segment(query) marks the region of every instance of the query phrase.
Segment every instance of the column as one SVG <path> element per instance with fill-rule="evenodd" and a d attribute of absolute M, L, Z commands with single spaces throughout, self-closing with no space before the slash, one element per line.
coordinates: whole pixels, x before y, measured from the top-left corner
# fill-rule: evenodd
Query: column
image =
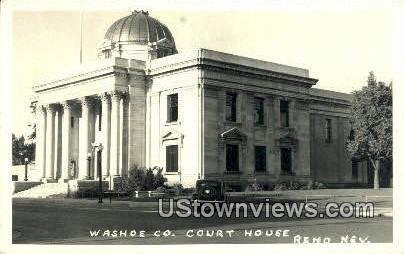
<path fill-rule="evenodd" d="M 55 113 L 54 108 L 52 105 L 48 105 L 46 109 L 47 110 L 46 131 L 46 178 L 49 179 L 53 179 L 54 177 L 54 137 L 55 131 L 54 127 Z"/>
<path fill-rule="evenodd" d="M 61 161 L 61 137 L 61 124 L 62 118 L 61 112 L 60 105 L 55 105 L 55 116 L 54 123 L 55 121 L 54 128 L 54 179 L 58 179 L 61 175 L 60 173 Z"/>
<path fill-rule="evenodd" d="M 122 97 L 121 103 L 120 118 L 120 143 L 121 141 L 120 148 L 120 158 L 119 167 L 121 171 L 120 170 L 120 175 L 127 174 L 128 160 L 128 134 L 127 136 L 128 130 L 128 98 L 126 94 Z"/>
<path fill-rule="evenodd" d="M 36 163 L 35 167 L 43 172 L 42 173 L 42 177 L 44 178 L 46 177 L 45 164 L 46 158 L 45 160 L 46 150 L 45 152 L 46 144 L 46 113 L 44 108 L 42 105 L 38 105 L 36 109 L 36 152 L 35 157 Z"/>
<path fill-rule="evenodd" d="M 110 159 L 110 170 L 111 175 L 119 176 L 120 174 L 119 162 L 120 154 L 120 139 L 119 141 L 120 133 L 120 103 L 121 95 L 119 92 L 115 91 L 111 94 L 111 136 Z"/>
<path fill-rule="evenodd" d="M 273 119 L 274 123 L 273 124 L 274 128 L 274 132 L 273 134 L 275 138 L 275 143 L 273 147 L 273 168 L 272 166 L 273 173 L 275 173 L 279 174 L 281 171 L 281 160 L 279 143 L 278 143 L 280 136 L 280 131 L 279 129 L 281 125 L 280 112 L 280 98 L 278 97 L 274 97 L 273 102 Z"/>
<path fill-rule="evenodd" d="M 101 112 L 102 116 L 101 117 L 102 127 L 101 125 L 102 131 L 102 143 L 103 147 L 102 154 L 102 163 L 101 161 L 102 169 L 102 173 L 103 177 L 106 177 L 110 175 L 110 139 L 111 117 L 111 108 L 110 95 L 106 93 L 104 93 L 100 95 L 102 103 L 102 107 Z"/>
<path fill-rule="evenodd" d="M 94 149 L 93 154 L 93 160 L 92 162 L 93 166 L 93 170 L 94 180 L 98 179 L 99 175 L 98 174 L 98 148 L 96 149 Z"/>
<path fill-rule="evenodd" d="M 62 133 L 62 160 L 61 175 L 61 179 L 69 179 L 69 175 L 70 155 L 70 131 L 71 125 L 70 127 L 71 115 L 71 106 L 66 100 L 62 105 L 64 110 L 63 114 Z"/>
<path fill-rule="evenodd" d="M 82 109 L 82 113 L 79 126 L 79 166 L 78 179 L 88 179 L 90 175 L 89 174 L 90 172 L 88 166 L 88 162 L 87 157 L 90 150 L 89 133 L 90 104 L 91 102 L 88 97 L 84 97 L 81 99 Z"/>
<path fill-rule="evenodd" d="M 281 126 L 280 111 L 280 99 L 281 98 L 277 97 L 275 98 L 274 99 L 274 118 L 273 118 L 275 123 L 274 127 L 279 128 Z"/>
<path fill-rule="evenodd" d="M 294 119 L 295 113 L 295 99 L 291 100 L 289 100 L 289 127 L 291 128 L 295 128 L 295 126 L 296 128 Z"/>

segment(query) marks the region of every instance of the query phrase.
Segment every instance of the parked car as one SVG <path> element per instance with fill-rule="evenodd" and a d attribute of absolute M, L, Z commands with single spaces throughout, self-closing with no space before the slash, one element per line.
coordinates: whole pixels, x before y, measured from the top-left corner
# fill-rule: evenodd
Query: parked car
<path fill-rule="evenodd" d="M 214 180 L 197 180 L 195 189 L 195 193 L 192 194 L 192 200 L 196 200 L 199 202 L 224 202 L 225 200 L 225 191 L 223 182 Z"/>

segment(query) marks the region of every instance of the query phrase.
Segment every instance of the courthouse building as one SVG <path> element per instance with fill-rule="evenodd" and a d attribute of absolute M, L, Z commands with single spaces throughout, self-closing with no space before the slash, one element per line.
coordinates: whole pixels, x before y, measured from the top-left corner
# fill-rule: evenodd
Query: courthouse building
<path fill-rule="evenodd" d="M 305 69 L 205 49 L 183 52 L 177 50 L 173 36 L 167 26 L 143 11 L 134 11 L 129 16 L 119 19 L 110 26 L 98 50 L 99 61 L 94 64 L 84 64 L 34 85 L 37 134 L 36 167 L 40 169 L 45 182 L 94 181 L 99 177 L 99 169 L 104 179 L 112 178 L 117 179 L 135 165 L 150 167 L 161 166 L 169 183 L 178 183 L 192 187 L 197 179 L 219 179 L 235 189 L 241 189 L 254 182 L 271 187 L 274 183 L 291 180 L 304 181 L 313 180 L 332 185 L 345 185 L 367 183 L 368 179 L 366 165 L 351 159 L 344 150 L 344 144 L 350 133 L 348 118 L 351 95 L 313 88 L 318 81 Z"/>

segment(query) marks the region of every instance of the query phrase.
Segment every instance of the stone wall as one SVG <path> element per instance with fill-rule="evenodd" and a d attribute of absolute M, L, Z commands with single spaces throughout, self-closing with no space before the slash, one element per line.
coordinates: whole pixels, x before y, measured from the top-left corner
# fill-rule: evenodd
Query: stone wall
<path fill-rule="evenodd" d="M 352 175 L 352 161 L 345 149 L 345 143 L 350 134 L 351 130 L 348 117 L 351 95 L 316 89 L 312 89 L 313 99 L 310 106 L 311 110 L 310 119 L 310 142 L 311 174 L 313 179 L 324 183 L 334 187 L 339 187 L 361 185 L 365 186 L 368 180 L 367 173 L 367 166 L 365 161 L 358 164 L 358 176 L 355 180 Z M 331 140 L 326 141 L 326 124 L 327 118 L 331 123 Z"/>
<path fill-rule="evenodd" d="M 261 93 L 248 91 L 241 89 L 228 88 L 224 86 L 205 86 L 204 91 L 204 178 L 222 180 L 231 185 L 240 185 L 241 189 L 254 182 L 269 186 L 273 186 L 276 182 L 293 179 L 306 180 L 310 175 L 310 117 L 308 104 L 303 100 L 293 97 L 277 96 L 263 89 Z M 246 143 L 240 147 L 240 172 L 236 173 L 226 172 L 225 142 L 221 142 L 220 134 L 235 128 L 246 136 Z M 279 144 L 278 138 L 283 137 L 284 131 L 294 133 L 297 143 L 293 151 L 293 168 L 294 176 L 282 176 L 280 166 L 280 147 L 284 144 Z M 237 122 L 229 122 L 225 120 L 225 99 L 226 91 L 237 93 Z M 279 103 L 280 98 L 290 100 L 290 127 L 286 130 L 280 128 Z M 255 146 L 266 146 L 267 172 L 255 172 Z M 264 98 L 264 125 L 255 125 L 254 119 L 254 97 Z M 254 84 L 254 79 L 249 81 Z"/>
<path fill-rule="evenodd" d="M 169 184 L 180 183 L 187 188 L 194 185 L 200 174 L 201 168 L 201 125 L 200 110 L 201 100 L 198 76 L 199 71 L 196 69 L 187 69 L 189 70 L 163 75 L 155 76 L 150 84 L 147 95 L 146 130 L 146 167 L 152 167 L 157 166 L 162 167 Z M 178 172 L 165 172 L 166 164 L 166 145 L 178 145 Z M 167 122 L 167 95 L 178 93 L 178 121 L 174 122 Z"/>

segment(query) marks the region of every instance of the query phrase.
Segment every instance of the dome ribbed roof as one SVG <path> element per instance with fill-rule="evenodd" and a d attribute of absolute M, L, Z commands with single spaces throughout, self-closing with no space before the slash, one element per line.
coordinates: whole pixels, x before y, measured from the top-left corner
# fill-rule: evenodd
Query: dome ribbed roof
<path fill-rule="evenodd" d="M 163 41 L 163 40 L 175 46 L 175 43 L 171 33 L 167 27 L 156 19 L 149 16 L 148 12 L 142 11 L 135 11 L 130 15 L 125 17 L 118 20 L 111 25 L 105 34 L 104 39 L 113 42 L 133 42 L 141 44 L 153 43 L 154 42 Z"/>

